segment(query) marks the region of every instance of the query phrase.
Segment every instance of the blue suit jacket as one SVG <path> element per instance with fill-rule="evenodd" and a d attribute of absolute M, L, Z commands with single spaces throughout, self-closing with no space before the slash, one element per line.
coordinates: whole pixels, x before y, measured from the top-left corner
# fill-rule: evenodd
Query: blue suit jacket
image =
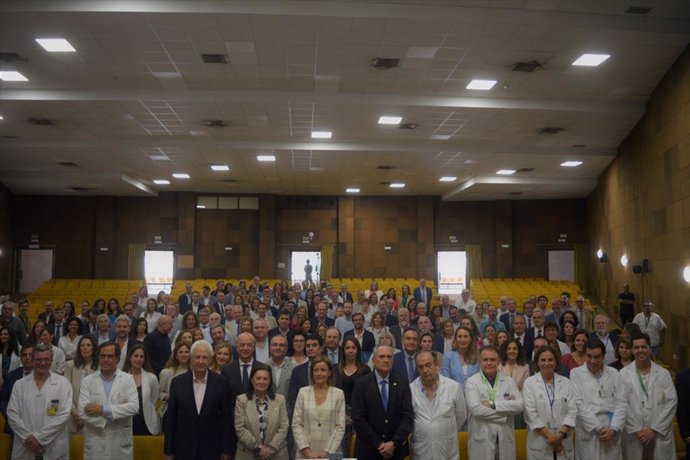
<path fill-rule="evenodd" d="M 460 384 L 464 390 L 466 382 L 465 376 L 463 375 L 462 368 L 458 351 L 454 350 L 444 354 L 441 374 L 454 380 Z M 477 373 L 480 369 L 479 362 L 472 364 L 468 364 L 466 378 L 468 378 Z"/>
<path fill-rule="evenodd" d="M 414 289 L 413 294 L 415 299 L 417 303 L 422 302 L 422 292 L 420 287 L 419 286 Z M 430 307 L 429 303 L 430 304 L 432 300 L 433 294 L 432 288 L 426 287 L 426 295 L 427 293 L 426 299 L 426 303 L 427 307 Z"/>
<path fill-rule="evenodd" d="M 404 350 L 394 354 L 393 359 L 393 365 L 391 371 L 394 374 L 405 380 L 408 384 L 411 383 L 408 378 L 407 355 Z M 415 361 L 414 366 L 414 378 L 417 378 L 419 375 Z"/>
<path fill-rule="evenodd" d="M 377 381 L 377 375 L 373 372 L 357 379 L 353 390 L 351 406 L 353 425 L 356 431 L 356 441 L 358 458 L 365 459 L 381 459 L 377 447 L 383 442 L 393 441 L 395 445 L 393 460 L 403 460 L 409 453 L 408 437 L 413 428 L 414 420 L 414 413 L 410 388 L 406 380 L 393 373 L 389 374 L 388 397 L 387 409 L 383 406 Z"/>
<path fill-rule="evenodd" d="M 193 391 L 193 372 L 189 371 L 172 379 L 167 409 L 163 420 L 164 442 L 164 453 L 180 459 L 218 459 L 222 453 L 229 454 L 235 451 L 236 445 L 232 415 L 234 404 L 230 399 L 230 388 L 224 376 L 208 370 L 207 383 L 201 410 L 198 414 Z"/>

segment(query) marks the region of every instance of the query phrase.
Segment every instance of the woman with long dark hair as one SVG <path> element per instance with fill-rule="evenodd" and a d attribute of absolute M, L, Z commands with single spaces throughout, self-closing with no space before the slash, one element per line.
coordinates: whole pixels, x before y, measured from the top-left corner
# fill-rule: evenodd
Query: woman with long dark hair
<path fill-rule="evenodd" d="M 72 433 L 78 433 L 82 430 L 84 423 L 79 415 L 78 404 L 80 389 L 82 380 L 87 376 L 99 370 L 98 356 L 97 351 L 98 345 L 95 339 L 90 335 L 85 335 L 79 339 L 73 360 L 67 362 L 64 376 L 71 383 L 73 392 L 73 398 L 71 412 L 71 416 L 68 420 L 68 430 Z"/>
<path fill-rule="evenodd" d="M 362 363 L 362 351 L 358 340 L 353 336 L 346 336 L 343 341 L 340 351 L 341 358 L 338 363 L 338 366 L 341 377 L 341 387 L 343 391 L 345 399 L 346 415 L 346 424 L 342 447 L 344 456 L 349 457 L 351 453 L 349 451 L 353 430 L 351 414 L 351 399 L 354 386 L 357 380 L 361 377 L 370 373 L 370 368 L 366 365 Z"/>
<path fill-rule="evenodd" d="M 159 383 L 151 367 L 145 347 L 141 344 L 137 344 L 128 349 L 127 356 L 122 371 L 133 376 L 137 389 L 139 400 L 139 412 L 132 418 L 132 429 L 133 435 L 157 435 L 160 431 L 160 421 L 156 409 L 159 393 Z"/>

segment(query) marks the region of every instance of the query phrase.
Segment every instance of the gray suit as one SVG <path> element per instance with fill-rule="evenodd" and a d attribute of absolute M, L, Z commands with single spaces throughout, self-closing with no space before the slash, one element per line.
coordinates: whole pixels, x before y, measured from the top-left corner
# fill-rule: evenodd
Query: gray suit
<path fill-rule="evenodd" d="M 287 396 L 289 391 L 290 381 L 292 374 L 295 365 L 293 360 L 286 357 L 281 371 L 279 380 L 276 380 L 276 367 L 271 359 L 269 361 L 269 365 L 271 369 L 274 381 L 275 393 Z"/>

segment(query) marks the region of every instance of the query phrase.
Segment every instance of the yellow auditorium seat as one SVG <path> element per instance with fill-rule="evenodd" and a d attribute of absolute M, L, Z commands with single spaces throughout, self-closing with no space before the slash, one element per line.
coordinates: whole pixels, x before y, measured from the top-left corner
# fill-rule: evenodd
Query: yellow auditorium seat
<path fill-rule="evenodd" d="M 12 443 L 12 439 L 10 435 L 4 433 L 0 433 L 0 459 L 10 459 L 11 457 Z"/>

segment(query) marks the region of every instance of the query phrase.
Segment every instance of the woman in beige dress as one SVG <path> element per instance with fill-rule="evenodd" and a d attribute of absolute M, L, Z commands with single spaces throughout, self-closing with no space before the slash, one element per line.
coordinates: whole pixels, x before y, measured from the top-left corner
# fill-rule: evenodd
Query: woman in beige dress
<path fill-rule="evenodd" d="M 304 459 L 319 459 L 328 458 L 330 453 L 340 453 L 342 440 L 345 429 L 345 400 L 343 391 L 335 387 L 335 376 L 332 362 L 326 357 L 319 355 L 312 360 L 310 380 L 312 384 L 300 389 L 295 405 L 292 423 L 292 429 L 297 450 L 297 458 Z"/>

